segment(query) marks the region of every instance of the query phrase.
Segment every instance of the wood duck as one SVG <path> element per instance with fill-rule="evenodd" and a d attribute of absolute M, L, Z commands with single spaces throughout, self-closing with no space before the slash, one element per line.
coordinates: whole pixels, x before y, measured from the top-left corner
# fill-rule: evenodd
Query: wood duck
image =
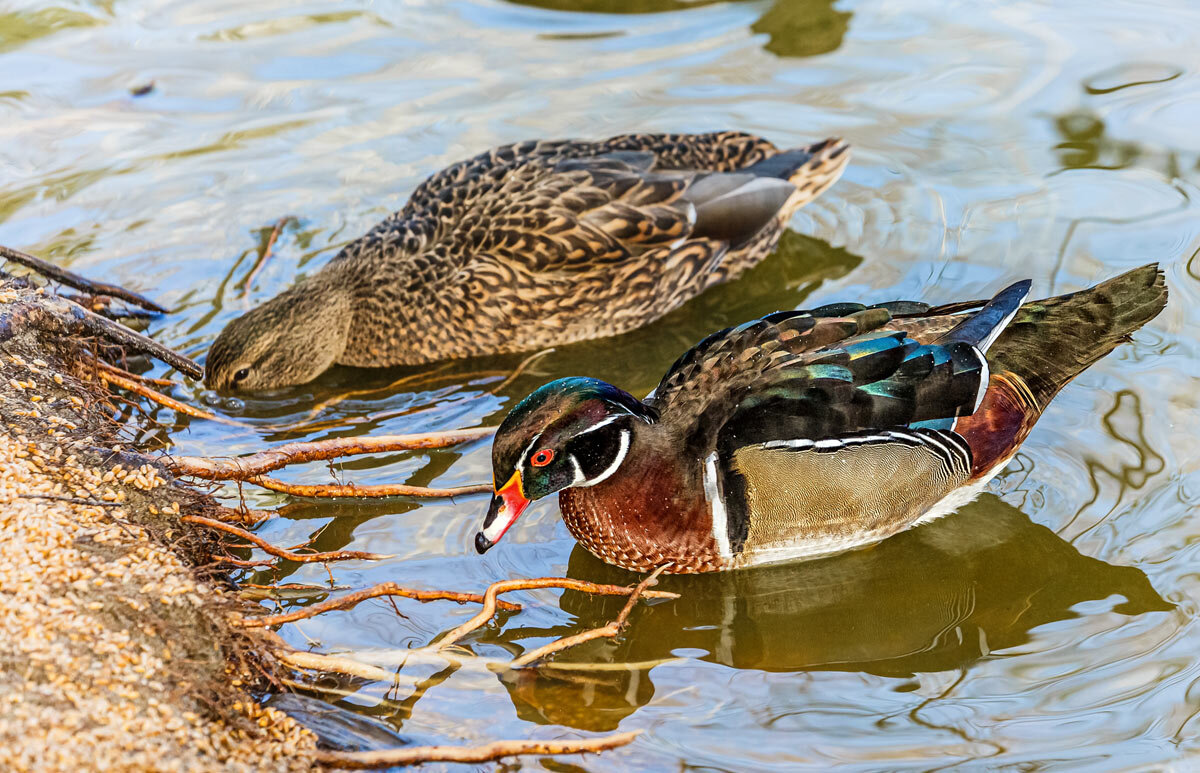
<path fill-rule="evenodd" d="M 438 172 L 415 190 L 405 207 L 350 244 L 317 273 L 230 323 L 219 335 L 207 357 L 205 383 L 224 392 L 275 388 L 310 381 L 333 364 L 367 367 L 424 364 L 435 360 L 522 351 L 626 332 L 654 320 L 713 285 L 736 277 L 772 251 L 792 214 L 837 181 L 849 157 L 847 144 L 831 138 L 804 148 L 781 151 L 763 137 L 728 131 L 703 134 L 629 134 L 598 141 L 533 141 L 500 147 Z"/>
<path fill-rule="evenodd" d="M 666 564 L 673 573 L 700 573 L 818 557 L 869 544 L 950 513 L 973 499 L 1010 460 L 1054 395 L 1081 371 L 1111 351 L 1165 307 L 1167 292 L 1162 274 L 1153 263 L 1077 293 L 1025 304 L 1029 280 L 1009 286 L 989 301 L 938 307 L 903 300 L 868 307 L 844 302 L 809 310 L 779 312 L 712 334 L 678 359 L 651 394 L 641 401 L 611 384 L 588 378 L 564 378 L 545 385 L 516 405 L 501 424 L 492 446 L 495 495 L 475 543 L 481 553 L 496 544 L 530 502 L 556 492 L 566 525 L 575 538 L 599 559 L 627 569 L 645 572 Z"/>

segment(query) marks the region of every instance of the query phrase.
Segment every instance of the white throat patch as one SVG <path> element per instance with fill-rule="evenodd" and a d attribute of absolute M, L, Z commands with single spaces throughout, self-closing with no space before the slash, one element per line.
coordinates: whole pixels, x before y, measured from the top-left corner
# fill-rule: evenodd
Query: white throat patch
<path fill-rule="evenodd" d="M 630 448 L 631 438 L 631 432 L 623 427 L 620 431 L 620 444 L 614 461 L 596 477 L 590 480 L 578 480 L 583 476 L 582 469 L 573 455 L 569 457 L 576 472 L 576 481 L 573 485 L 580 487 L 588 487 L 596 485 L 611 477 L 618 469 L 627 455 Z"/>

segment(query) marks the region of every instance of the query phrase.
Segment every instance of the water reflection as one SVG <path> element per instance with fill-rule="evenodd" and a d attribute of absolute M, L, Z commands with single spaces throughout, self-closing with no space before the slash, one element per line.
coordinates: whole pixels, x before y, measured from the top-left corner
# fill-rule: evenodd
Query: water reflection
<path fill-rule="evenodd" d="M 1087 556 L 995 495 L 987 495 L 955 515 L 866 549 L 819 561 L 707 576 L 664 577 L 659 587 L 681 593 L 681 599 L 646 606 L 635 615 L 632 633 L 615 643 L 603 641 L 586 644 L 561 656 L 563 663 L 641 664 L 618 670 L 544 670 L 513 675 L 505 679 L 512 700 L 522 718 L 597 730 L 610 728 L 655 695 L 647 664 L 683 652 L 735 668 L 774 671 L 837 670 L 895 677 L 963 668 L 992 653 L 1026 643 L 1035 627 L 1077 616 L 1072 608 L 1081 602 L 1120 596 L 1112 610 L 1129 616 L 1172 609 L 1138 568 L 1115 566 Z M 509 628 L 496 641 L 528 647 L 526 639 L 559 635 L 607 623 L 618 612 L 623 600 L 566 593 L 561 608 L 579 618 L 570 631 Z M 634 576 L 599 562 L 580 548 L 571 555 L 569 576 L 600 582 L 630 583 Z M 582 701 L 565 699 L 571 693 L 584 696 Z"/>
<path fill-rule="evenodd" d="M 1116 139 L 1106 134 L 1105 122 L 1095 113 L 1085 110 L 1079 110 L 1054 117 L 1054 128 L 1063 140 L 1054 147 L 1063 168 L 1123 169 L 1129 166 L 1143 154 L 1138 143 Z"/>
<path fill-rule="evenodd" d="M 755 33 L 770 36 L 764 48 L 775 55 L 786 57 L 805 57 L 829 53 L 839 48 L 847 31 L 852 13 L 834 9 L 834 0 L 778 0 L 749 28 Z M 713 4 L 719 0 L 698 0 L 691 2 L 684 0 L 509 0 L 517 4 L 558 11 L 616 14 L 641 14 L 680 11 Z"/>
<path fill-rule="evenodd" d="M 852 14 L 834 9 L 832 0 L 779 0 L 751 26 L 752 32 L 769 35 L 769 39 L 765 46 L 766 50 L 779 56 L 792 57 L 814 56 L 831 52 L 841 46 Z"/>

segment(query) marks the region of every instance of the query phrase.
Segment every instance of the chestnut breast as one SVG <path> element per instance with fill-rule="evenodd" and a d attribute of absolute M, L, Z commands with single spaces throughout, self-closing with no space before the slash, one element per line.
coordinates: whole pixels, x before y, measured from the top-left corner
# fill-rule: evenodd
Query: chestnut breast
<path fill-rule="evenodd" d="M 717 571 L 724 567 L 712 529 L 711 508 L 704 495 L 699 462 L 679 462 L 676 454 L 656 452 L 636 447 L 615 474 L 594 486 L 570 488 L 560 492 L 560 509 L 568 529 L 581 545 L 605 562 L 635 571 L 650 571 L 668 562 L 673 562 L 672 573 L 695 573 Z"/>

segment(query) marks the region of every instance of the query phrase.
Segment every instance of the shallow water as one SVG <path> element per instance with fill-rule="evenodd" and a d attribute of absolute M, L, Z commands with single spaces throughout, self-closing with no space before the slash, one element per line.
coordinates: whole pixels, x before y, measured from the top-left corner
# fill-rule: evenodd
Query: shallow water
<path fill-rule="evenodd" d="M 604 666 L 504 680 L 489 672 L 406 665 L 419 687 L 344 682 L 338 704 L 382 719 L 416 742 L 467 742 L 639 727 L 647 731 L 628 749 L 597 758 L 513 762 L 512 767 L 558 770 L 701 770 L 932 769 L 974 759 L 987 766 L 1109 769 L 1194 759 L 1200 727 L 1200 520 L 1199 390 L 1200 184 L 1200 8 L 1189 2 L 947 4 L 907 0 L 710 3 L 677 0 L 357 3 L 177 2 L 47 4 L 21 1 L 0 11 L 0 241 L 146 293 L 178 310 L 149 326 L 156 338 L 199 357 L 226 321 L 279 291 L 395 208 L 429 172 L 496 144 L 532 137 L 599 136 L 631 130 L 746 129 L 788 146 L 840 134 L 855 146 L 844 180 L 796 217 L 778 252 L 740 281 L 712 291 L 652 326 L 620 338 L 562 347 L 507 384 L 520 356 L 387 373 L 342 370 L 272 399 L 223 408 L 242 428 L 156 413 L 179 454 L 230 454 L 290 439 L 495 424 L 513 401 L 551 377 L 586 373 L 644 393 L 679 353 L 711 330 L 781 308 L 843 300 L 975 298 L 1026 275 L 1040 294 L 1069 291 L 1155 259 L 1164 265 L 1172 295 L 1166 312 L 1060 394 L 992 491 L 957 515 L 860 552 L 802 565 L 663 582 L 683 598 L 638 610 L 623 641 L 589 643 L 561 659 Z M 550 501 L 534 506 L 498 548 L 479 558 L 469 545 L 487 501 L 296 502 L 247 488 L 252 507 L 291 506 L 260 530 L 272 542 L 395 553 L 387 562 L 336 564 L 333 579 L 347 589 L 381 581 L 472 590 L 502 578 L 561 574 L 628 582 L 575 547 Z M 289 642 L 386 663 L 463 621 L 474 610 L 454 605 L 373 602 L 282 629 Z M 523 598 L 530 606 L 466 641 L 476 653 L 503 658 L 611 618 L 620 602 L 543 591 Z M 340 481 L 456 485 L 490 479 L 487 443 L 452 450 L 349 460 L 332 468 Z M 247 291 L 240 286 L 277 220 L 289 215 L 273 257 Z M 284 564 L 288 582 L 329 582 L 323 567 Z M 325 483 L 332 470 L 318 463 L 281 473 L 287 480 Z M 175 396 L 202 404 L 203 390 L 188 385 Z M 148 427 L 146 442 L 166 442 L 165 431 Z"/>

